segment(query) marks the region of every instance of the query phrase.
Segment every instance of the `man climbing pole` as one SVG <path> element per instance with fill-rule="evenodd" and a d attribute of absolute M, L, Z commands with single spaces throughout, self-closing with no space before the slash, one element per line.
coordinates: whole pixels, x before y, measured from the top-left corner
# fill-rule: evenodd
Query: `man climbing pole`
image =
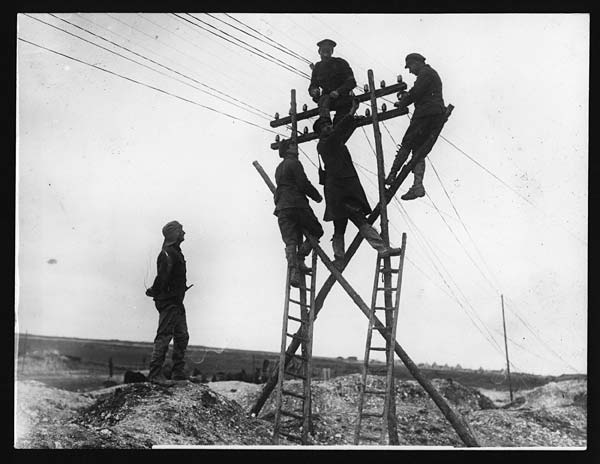
<path fill-rule="evenodd" d="M 312 246 L 308 240 L 303 241 L 303 229 L 307 230 L 309 234 L 318 240 L 323 234 L 323 229 L 308 202 L 307 196 L 311 198 L 318 203 L 323 199 L 321 195 L 308 179 L 301 163 L 298 158 L 298 146 L 290 140 L 284 140 L 279 147 L 279 156 L 283 159 L 277 167 L 275 173 L 276 188 L 274 196 L 275 207 L 274 214 L 278 219 L 278 223 L 285 248 L 287 262 L 290 269 L 290 286 L 299 287 L 301 283 L 301 273 L 308 273 L 311 269 L 304 264 L 305 257 L 310 253 Z"/>
<path fill-rule="evenodd" d="M 185 380 L 189 378 L 184 371 L 185 364 L 184 358 L 189 338 L 186 320 L 185 308 L 183 304 L 184 296 L 189 288 L 186 284 L 186 262 L 181 250 L 180 245 L 184 240 L 185 233 L 181 224 L 176 221 L 172 221 L 163 226 L 162 233 L 164 237 L 162 249 L 157 258 L 157 275 L 151 287 L 146 290 L 146 295 L 152 297 L 159 314 L 159 322 L 152 355 L 150 362 L 148 380 L 155 383 L 166 385 L 171 384 L 162 373 L 163 364 L 171 339 L 175 340 L 172 356 L 173 364 L 171 380 Z"/>
<path fill-rule="evenodd" d="M 317 43 L 319 53 L 321 60 L 312 67 L 311 81 L 308 90 L 314 102 L 318 104 L 320 117 L 330 117 L 330 111 L 336 111 L 333 121 L 334 126 L 351 109 L 353 97 L 350 92 L 356 87 L 356 82 L 351 68 L 347 61 L 342 58 L 332 56 L 334 47 L 337 45 L 333 40 L 325 39 Z"/>
<path fill-rule="evenodd" d="M 348 220 L 352 221 L 369 244 L 378 252 L 381 257 L 386 257 L 400 254 L 402 248 L 389 248 L 379 234 L 367 221 L 365 216 L 372 212 L 352 160 L 349 150 L 345 144 L 356 128 L 354 113 L 358 107 L 358 102 L 353 99 L 349 114 L 345 115 L 334 128 L 330 118 L 318 118 L 313 125 L 313 129 L 319 136 L 317 150 L 323 160 L 325 174 L 324 193 L 326 206 L 324 221 L 333 221 L 334 229 L 332 244 L 334 255 L 334 264 L 340 269 L 345 254 L 344 236 Z"/>
<path fill-rule="evenodd" d="M 407 92 L 403 94 L 395 106 L 402 108 L 414 103 L 415 109 L 410 124 L 405 133 L 396 155 L 390 172 L 385 182 L 388 186 L 393 183 L 399 170 L 403 166 L 412 151 L 413 155 L 419 150 L 421 159 L 413 168 L 414 183 L 407 192 L 400 197 L 404 200 L 410 200 L 425 196 L 423 181 L 425 166 L 425 157 L 432 149 L 437 137 L 430 139 L 430 135 L 436 134 L 444 122 L 445 107 L 442 92 L 442 82 L 437 72 L 429 65 L 425 63 L 425 58 L 417 53 L 409 53 L 405 59 L 405 68 L 409 69 L 409 72 L 417 76 L 414 86 Z"/>

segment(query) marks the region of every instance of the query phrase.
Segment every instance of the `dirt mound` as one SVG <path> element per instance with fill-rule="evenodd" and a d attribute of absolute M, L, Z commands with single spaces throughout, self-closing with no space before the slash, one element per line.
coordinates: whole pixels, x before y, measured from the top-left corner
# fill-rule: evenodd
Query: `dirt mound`
<path fill-rule="evenodd" d="M 40 427 L 40 421 L 31 420 L 17 436 L 15 448 L 148 448 L 154 445 L 253 445 L 270 444 L 272 431 L 269 422 L 247 416 L 238 404 L 216 393 L 205 385 L 179 381 L 174 387 L 164 387 L 148 383 L 137 383 L 108 388 L 93 394 L 80 394 L 68 392 L 67 405 L 70 413 L 56 418 L 50 404 L 46 405 L 44 415 L 51 424 L 47 427 Z M 31 396 L 40 395 L 53 398 L 64 394 L 36 382 L 23 387 Z"/>
<path fill-rule="evenodd" d="M 552 382 L 532 390 L 524 395 L 525 401 L 521 407 L 534 408 L 549 408 L 570 406 L 573 405 L 586 408 L 587 402 L 587 380 L 565 380 L 567 381 Z"/>

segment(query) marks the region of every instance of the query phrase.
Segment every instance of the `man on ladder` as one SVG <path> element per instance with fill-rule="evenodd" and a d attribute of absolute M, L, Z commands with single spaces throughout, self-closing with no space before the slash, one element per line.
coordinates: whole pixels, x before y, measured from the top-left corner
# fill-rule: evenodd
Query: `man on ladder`
<path fill-rule="evenodd" d="M 332 244 L 336 267 L 340 267 L 345 255 L 344 236 L 348 220 L 352 221 L 369 244 L 378 252 L 381 257 L 387 257 L 400 254 L 401 248 L 391 248 L 387 246 L 376 229 L 367 222 L 365 216 L 370 213 L 371 209 L 355 168 L 349 151 L 345 144 L 356 128 L 354 114 L 359 105 L 355 99 L 348 115 L 344 116 L 335 128 L 329 118 L 319 118 L 314 124 L 313 129 L 319 136 L 317 150 L 324 162 L 325 178 L 324 190 L 326 205 L 324 221 L 334 221 L 334 233 L 332 239 Z"/>
<path fill-rule="evenodd" d="M 298 159 L 298 146 L 290 140 L 284 140 L 279 146 L 279 156 L 283 159 L 276 169 L 275 174 L 276 188 L 274 196 L 275 207 L 274 214 L 277 218 L 282 238 L 285 244 L 286 259 L 291 272 L 290 279 L 290 284 L 298 288 L 301 284 L 301 272 L 307 273 L 311 270 L 304 263 L 304 258 L 310 253 L 312 246 L 308 240 L 303 241 L 302 228 L 306 229 L 308 233 L 318 240 L 324 233 L 321 225 L 315 215 L 308 202 L 307 196 L 311 198 L 318 203 L 323 199 L 321 195 L 308 179 L 302 165 Z"/>
<path fill-rule="evenodd" d="M 409 53 L 405 59 L 405 68 L 409 69 L 409 72 L 417 76 L 414 86 L 407 92 L 403 94 L 395 106 L 402 108 L 414 103 L 415 109 L 410 124 L 405 133 L 400 147 L 396 155 L 390 172 L 384 183 L 391 185 L 394 181 L 398 172 L 405 163 L 412 150 L 414 156 L 415 152 L 420 149 L 422 158 L 413 168 L 414 183 L 407 192 L 400 197 L 404 200 L 410 200 L 425 196 L 423 181 L 425 166 L 425 157 L 432 149 L 437 137 L 431 139 L 431 135 L 437 133 L 438 129 L 443 125 L 446 108 L 444 104 L 442 92 L 442 83 L 438 73 L 425 62 L 425 58 L 417 53 Z"/>

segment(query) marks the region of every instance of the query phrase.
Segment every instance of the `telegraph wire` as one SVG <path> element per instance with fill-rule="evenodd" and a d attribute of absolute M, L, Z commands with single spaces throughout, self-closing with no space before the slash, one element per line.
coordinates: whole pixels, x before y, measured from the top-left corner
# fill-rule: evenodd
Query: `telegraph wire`
<path fill-rule="evenodd" d="M 251 34 L 231 24 L 216 16 L 209 13 L 204 13 L 212 18 L 217 20 L 245 34 L 278 50 L 292 57 L 302 61 L 311 65 L 310 61 L 292 52 L 285 48 L 280 47 L 268 42 L 261 38 Z M 225 14 L 229 17 L 242 24 L 246 27 L 251 29 L 250 27 L 241 22 L 227 14 Z"/>
<path fill-rule="evenodd" d="M 206 28 L 201 25 L 181 16 L 176 13 L 171 13 L 175 16 L 193 25 L 230 43 L 264 59 L 277 65 L 302 77 L 309 79 L 309 76 L 305 73 L 270 55 L 248 44 L 242 40 L 237 38 L 206 22 L 188 13 L 185 14 L 204 24 L 221 32 L 227 36 L 231 37 L 251 48 L 245 47 L 233 41 Z M 259 53 L 253 50 L 257 50 Z"/>
<path fill-rule="evenodd" d="M 43 46 L 20 37 L 16 37 L 21 41 L 56 54 L 80 63 L 132 82 L 181 100 L 209 110 L 258 128 L 271 133 L 277 134 L 278 133 L 259 125 L 238 117 L 229 114 L 189 99 L 177 95 L 159 88 L 120 74 L 105 68 L 92 64 L 71 56 Z"/>
<path fill-rule="evenodd" d="M 58 27 L 47 22 L 24 13 L 24 15 L 79 39 L 134 63 L 151 70 L 159 74 L 208 94 L 225 102 L 263 118 L 266 118 L 234 103 L 231 102 L 198 87 L 169 75 L 158 70 L 117 52 L 90 41 L 82 37 L 72 33 L 64 29 Z M 91 32 L 84 28 L 80 27 L 50 13 L 53 16 L 76 27 L 129 52 L 145 59 L 189 79 L 196 82 L 194 79 L 184 75 L 142 55 Z M 200 85 L 205 85 L 199 82 L 198 82 Z"/>

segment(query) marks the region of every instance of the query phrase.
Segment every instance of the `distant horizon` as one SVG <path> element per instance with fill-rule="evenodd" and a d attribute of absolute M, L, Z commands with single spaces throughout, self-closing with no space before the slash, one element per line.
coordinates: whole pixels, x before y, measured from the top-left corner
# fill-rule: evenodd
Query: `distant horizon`
<path fill-rule="evenodd" d="M 88 341 L 111 342 L 136 343 L 146 344 L 152 346 L 153 342 L 151 341 L 96 338 L 80 337 L 36 334 L 28 332 L 23 333 L 15 332 L 16 337 L 34 336 L 35 337 Z M 216 351 L 251 351 L 259 353 L 268 353 L 278 356 L 280 352 L 276 351 L 261 350 L 246 348 L 227 348 L 204 345 L 193 344 L 189 344 L 187 349 L 196 348 L 202 348 L 213 349 Z M 529 372 L 511 371 L 512 374 L 530 375 L 544 377 L 557 377 L 579 375 L 587 375 L 587 372 L 552 374 L 537 374 Z M 460 362 L 460 369 L 475 371 L 482 369 L 489 372 L 501 372 L 506 369 L 495 369 L 482 366 L 476 368 L 463 366 Z M 436 361 L 430 362 L 414 362 L 418 365 L 423 363 L 432 367 L 435 362 L 437 367 L 448 366 L 449 369 L 457 369 L 455 365 L 453 366 L 446 363 L 439 365 Z M 345 357 L 341 356 L 313 356 L 313 358 L 330 359 L 342 359 L 347 360 L 356 356 L 349 356 Z M 404 365 L 401 359 L 397 358 L 395 362 Z M 362 358 L 355 357 L 358 361 L 362 361 Z"/>

